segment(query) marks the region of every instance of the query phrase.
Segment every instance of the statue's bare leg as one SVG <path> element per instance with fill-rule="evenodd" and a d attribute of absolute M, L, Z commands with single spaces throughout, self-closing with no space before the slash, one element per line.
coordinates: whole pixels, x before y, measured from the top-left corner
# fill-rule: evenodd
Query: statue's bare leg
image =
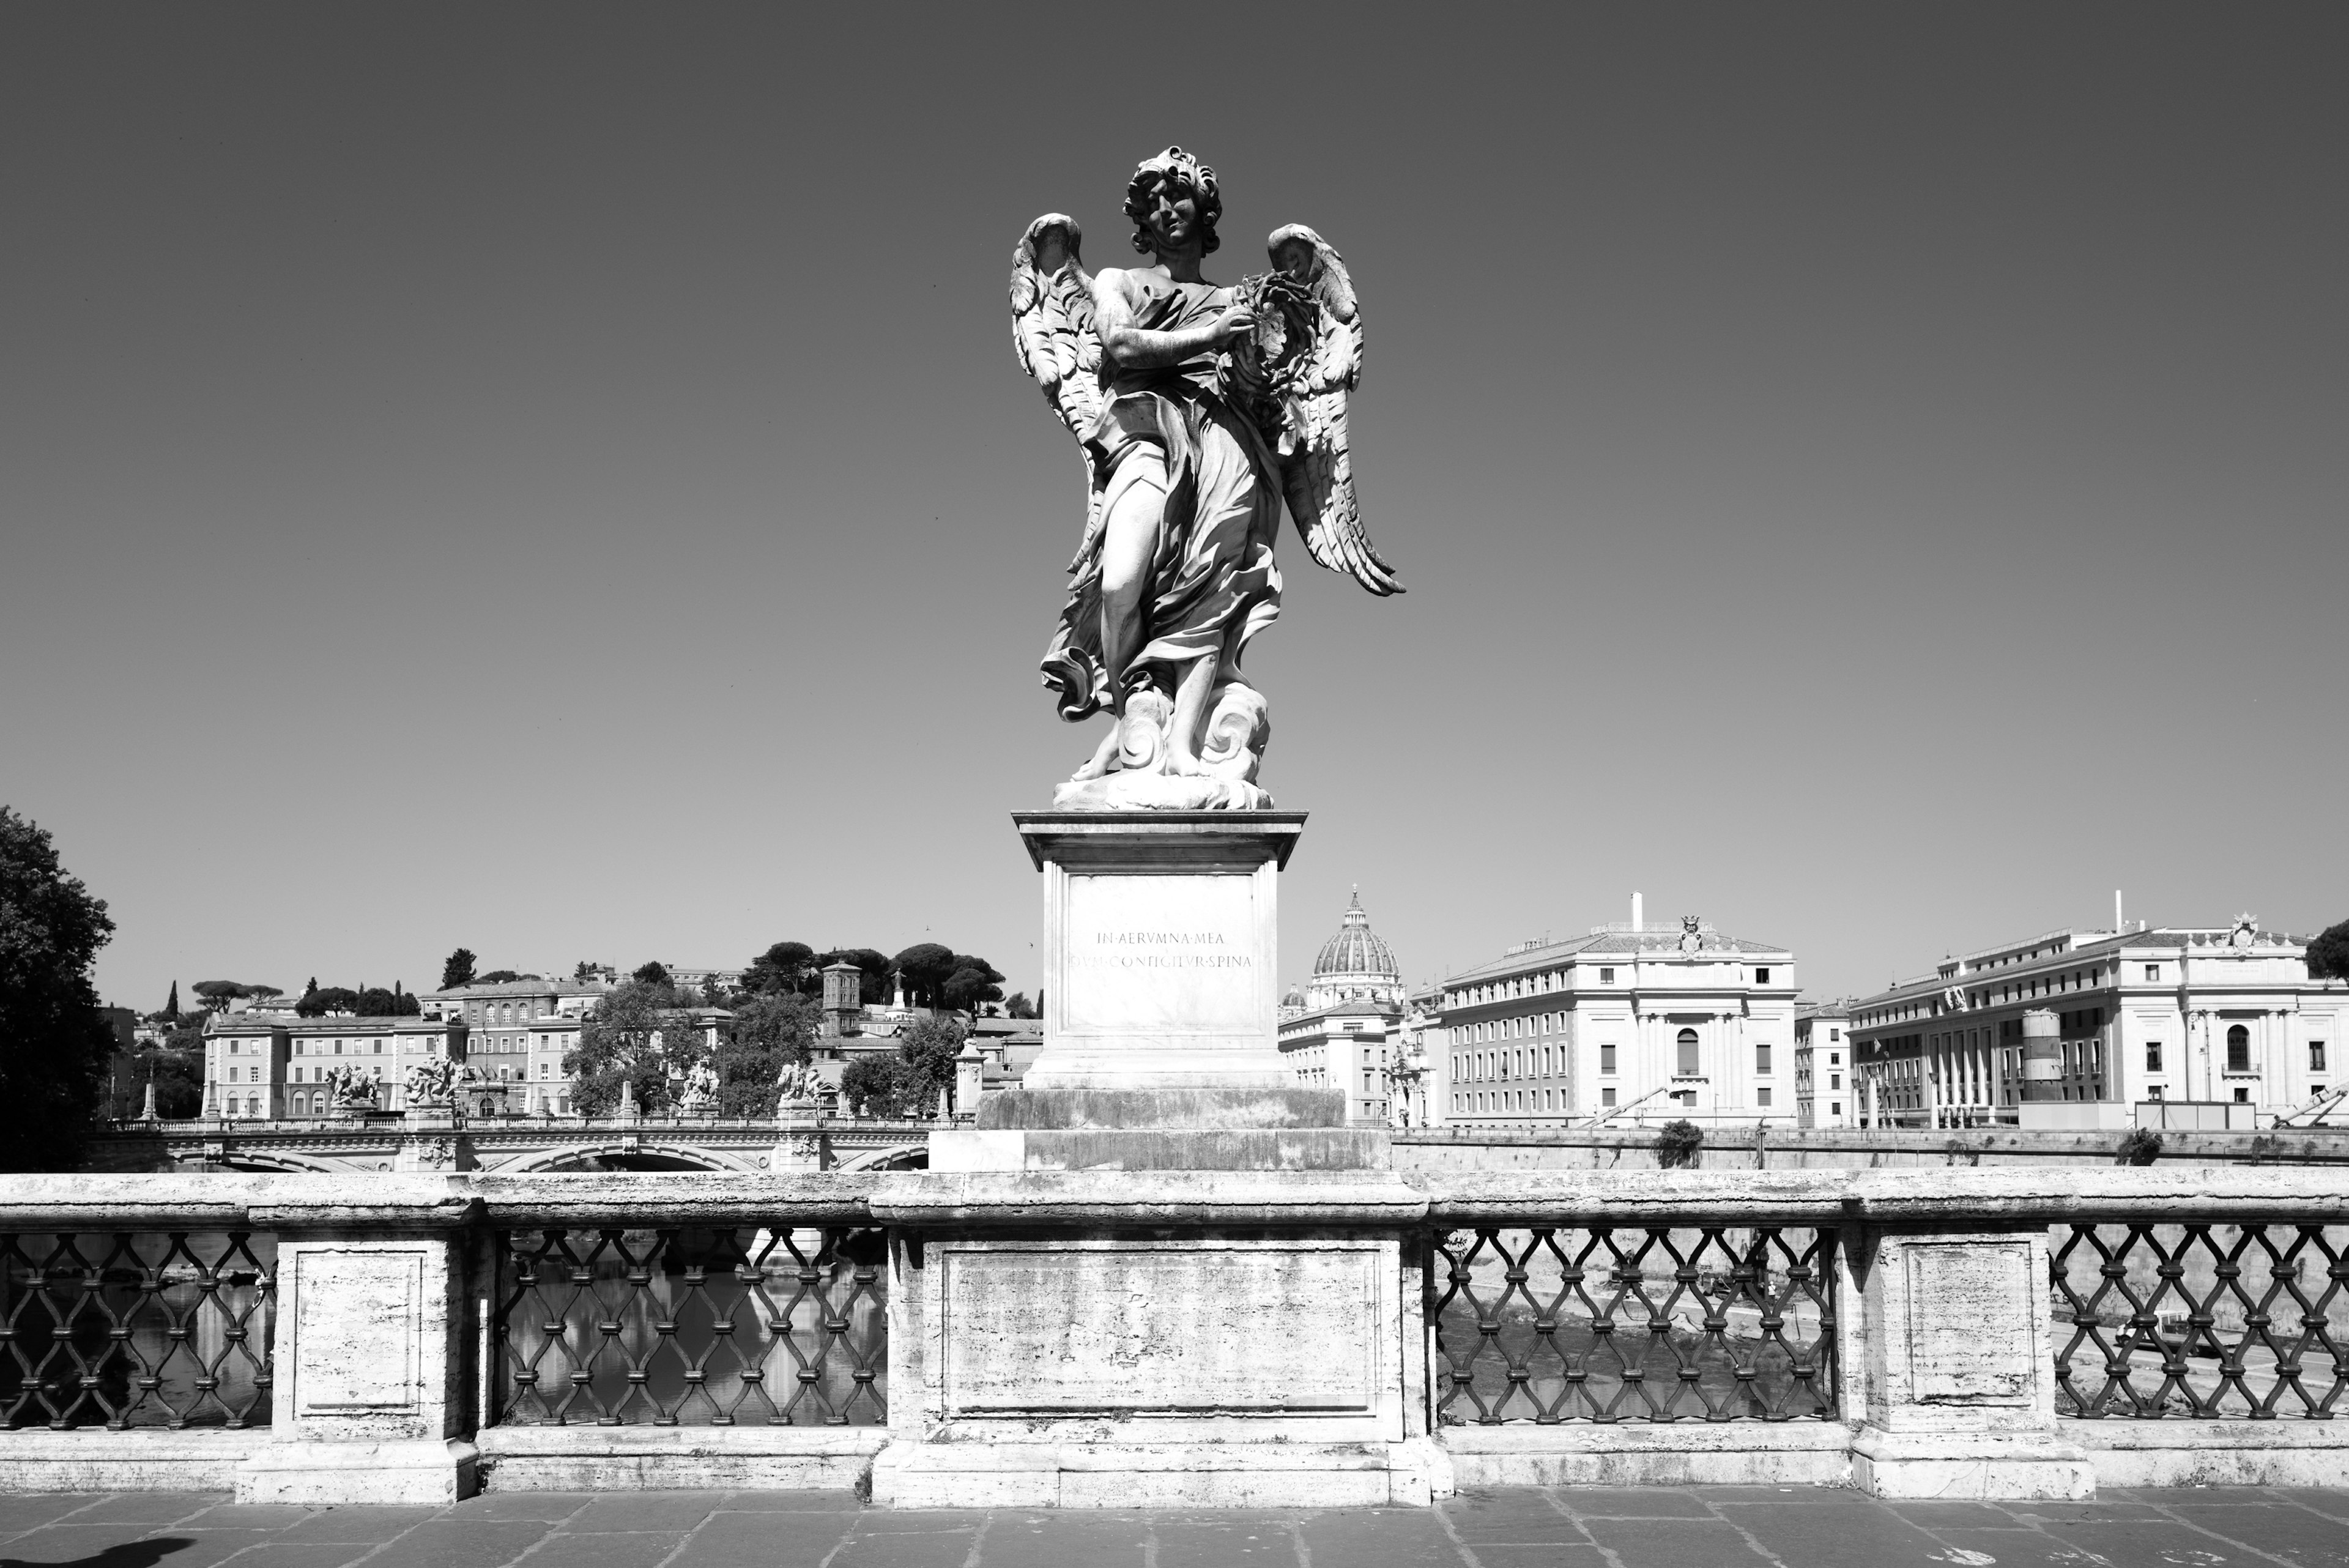
<path fill-rule="evenodd" d="M 1143 645 L 1146 628 L 1143 601 L 1148 584 L 1169 485 L 1164 456 L 1154 448 L 1138 446 L 1123 456 L 1105 498 L 1102 553 L 1102 655 L 1111 690 L 1112 712 L 1122 721 L 1126 700 L 1125 674 L 1127 666 Z"/>
<path fill-rule="evenodd" d="M 1207 701 L 1216 683 L 1215 678 L 1222 659 L 1211 653 L 1196 659 L 1185 668 L 1178 682 L 1169 728 L 1169 755 L 1165 772 L 1177 774 L 1201 774 L 1200 742 L 1207 715 Z"/>

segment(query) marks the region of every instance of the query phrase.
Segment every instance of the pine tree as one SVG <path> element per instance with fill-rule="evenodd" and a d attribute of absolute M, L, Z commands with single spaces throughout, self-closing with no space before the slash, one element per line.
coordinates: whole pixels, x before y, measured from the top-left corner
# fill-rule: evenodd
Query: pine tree
<path fill-rule="evenodd" d="M 169 1019 L 176 1021 L 180 1015 L 179 989 L 175 979 L 171 984 L 164 1012 Z"/>

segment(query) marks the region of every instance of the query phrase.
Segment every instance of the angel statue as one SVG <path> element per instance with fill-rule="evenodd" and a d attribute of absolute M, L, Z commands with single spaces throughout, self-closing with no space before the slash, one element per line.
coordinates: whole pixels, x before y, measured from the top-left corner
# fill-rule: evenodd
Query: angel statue
<path fill-rule="evenodd" d="M 1270 732 L 1265 698 L 1239 672 L 1246 643 L 1278 616 L 1280 582 L 1272 550 L 1284 502 L 1314 560 L 1382 596 L 1403 591 L 1361 527 L 1346 438 L 1347 397 L 1361 377 L 1361 327 L 1350 280 L 1340 254 L 1302 224 L 1275 229 L 1267 244 L 1273 269 L 1220 287 L 1201 276 L 1222 210 L 1215 171 L 1178 146 L 1142 163 L 1125 192 L 1133 244 L 1153 265 L 1086 273 L 1078 223 L 1060 213 L 1036 218 L 1019 241 L 1010 286 L 1017 358 L 1081 445 L 1090 483 L 1087 516 L 1059 628 L 1040 668 L 1063 718 L 1073 722 L 1106 708 L 1115 722 L 1093 755 L 1054 795 L 1067 809 L 1264 809 L 1272 800 L 1255 782 Z"/>

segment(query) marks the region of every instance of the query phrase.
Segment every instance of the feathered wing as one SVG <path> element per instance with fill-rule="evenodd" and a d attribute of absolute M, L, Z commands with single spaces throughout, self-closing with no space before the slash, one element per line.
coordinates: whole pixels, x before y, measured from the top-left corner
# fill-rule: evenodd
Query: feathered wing
<path fill-rule="evenodd" d="M 1082 442 L 1103 401 L 1099 378 L 1102 350 L 1094 322 L 1091 276 L 1081 261 L 1081 233 L 1077 222 L 1064 214 L 1048 213 L 1030 223 L 1016 247 L 1009 288 L 1016 355 L 1021 369 L 1037 381 L 1060 421 Z M 1101 525 L 1101 492 L 1088 462 L 1088 510 L 1078 561 L 1089 552 Z"/>
<path fill-rule="evenodd" d="M 1288 508 L 1309 552 L 1320 566 L 1350 575 L 1375 596 L 1404 592 L 1395 571 L 1380 556 L 1361 525 L 1350 468 L 1347 430 L 1347 397 L 1360 381 L 1363 345 L 1361 323 L 1351 280 L 1339 254 L 1308 226 L 1290 224 L 1274 231 L 1267 244 L 1273 265 L 1306 286 L 1320 306 L 1319 330 L 1310 356 L 1290 390 L 1288 436 L 1281 443 L 1282 483 Z"/>

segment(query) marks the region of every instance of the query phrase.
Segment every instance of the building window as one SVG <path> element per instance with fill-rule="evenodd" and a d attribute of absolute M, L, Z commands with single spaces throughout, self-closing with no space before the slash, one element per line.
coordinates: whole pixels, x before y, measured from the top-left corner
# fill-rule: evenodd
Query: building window
<path fill-rule="evenodd" d="M 2236 1023 L 2228 1028 L 2226 1038 L 2226 1070 L 2233 1072 L 2245 1072 L 2250 1070 L 2249 1030 L 2245 1024 Z M 2239 1091 L 2239 1097 L 2244 1097 L 2243 1093 Z"/>
<path fill-rule="evenodd" d="M 1604 1075 L 1614 1075 L 1617 1070 L 1617 1046 L 1609 1042 L 1599 1045 L 1599 1072 Z M 1612 1091 L 1609 1090 L 1609 1099 L 1604 1103 L 1612 1104 Z"/>
<path fill-rule="evenodd" d="M 1756 1103 L 1758 1107 L 1770 1107 L 1773 1103 L 1773 1090 L 1767 1086 L 1763 1086 L 1756 1089 Z"/>
<path fill-rule="evenodd" d="M 1768 967 L 1756 968 L 1754 974 L 1754 984 L 1759 985 L 1766 985 L 1770 983 L 1771 971 Z"/>
<path fill-rule="evenodd" d="M 2233 1089 L 2233 1099 L 2235 1103 L 2249 1103 L 2251 1096 L 2248 1086 L 2239 1086 Z"/>
<path fill-rule="evenodd" d="M 1693 1028 L 1683 1028 L 1678 1032 L 1677 1042 L 1678 1074 L 1686 1076 L 1695 1076 L 1699 1071 L 1699 1035 Z"/>
<path fill-rule="evenodd" d="M 1757 1042 L 1755 1048 L 1757 1073 L 1766 1075 L 1772 1073 L 1772 1044 L 1767 1042 Z"/>
<path fill-rule="evenodd" d="M 2143 966 L 2143 977 L 2146 982 L 2158 982 L 2160 977 L 2160 966 L 2157 963 L 2147 963 Z"/>
<path fill-rule="evenodd" d="M 1829 1112 L 1833 1116 L 1839 1116 L 1843 1114 L 1841 1104 L 1837 1102 L 1832 1102 Z"/>
<path fill-rule="evenodd" d="M 1840 1062 L 1840 1053 L 1830 1053 L 1830 1065 L 1839 1065 Z"/>
<path fill-rule="evenodd" d="M 1599 972 L 1599 983 L 1602 985 L 1612 985 L 1615 981 L 1615 970 L 1610 967 L 1601 967 Z"/>
<path fill-rule="evenodd" d="M 2309 1042 L 2309 1071 L 2315 1073 L 2326 1072 L 2326 1059 L 2325 1042 L 2319 1040 Z"/>
<path fill-rule="evenodd" d="M 2148 1086 L 2147 1093 L 2147 1100 L 2154 1102 L 2161 1102 L 2164 1096 L 2163 1085 L 2157 1085 Z"/>
<path fill-rule="evenodd" d="M 1834 1090 L 1840 1090 L 1841 1085 L 1841 1074 L 1831 1074 L 1830 1078 L 1830 1087 Z"/>
<path fill-rule="evenodd" d="M 1602 1107 L 1611 1107 L 1617 1105 L 1617 1090 L 1612 1087 L 1605 1087 L 1600 1090 L 1600 1103 Z"/>
<path fill-rule="evenodd" d="M 2162 1044 L 2158 1039 L 2146 1042 L 2145 1052 L 2145 1067 L 2147 1072 L 2163 1072 Z"/>

